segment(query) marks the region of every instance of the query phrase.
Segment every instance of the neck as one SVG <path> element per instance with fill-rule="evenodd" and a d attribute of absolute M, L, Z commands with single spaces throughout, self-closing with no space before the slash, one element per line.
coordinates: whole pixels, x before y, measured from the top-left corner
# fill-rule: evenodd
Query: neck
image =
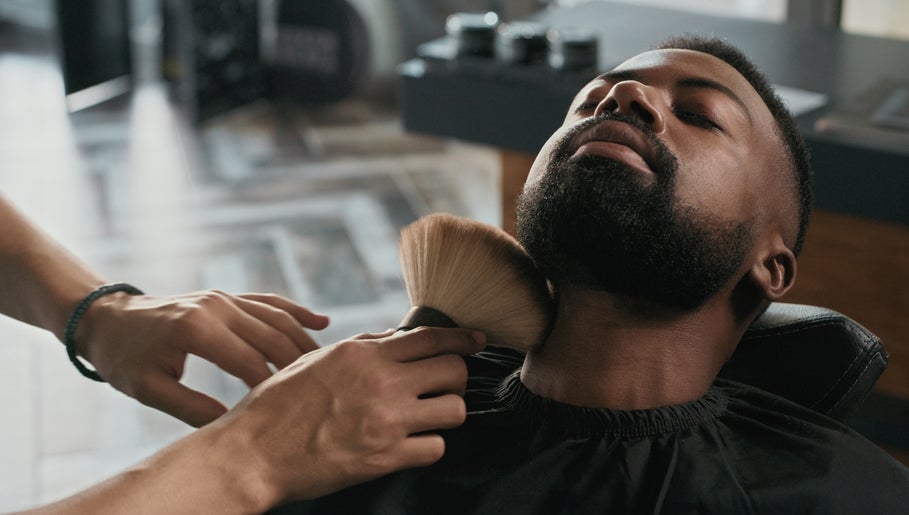
<path fill-rule="evenodd" d="M 742 333 L 716 302 L 691 313 L 671 312 L 609 293 L 567 288 L 560 292 L 558 315 L 552 331 L 542 345 L 528 353 L 521 372 L 522 382 L 533 392 L 544 397 L 574 405 L 625 410 L 651 408 L 688 402 L 704 396 Z"/>

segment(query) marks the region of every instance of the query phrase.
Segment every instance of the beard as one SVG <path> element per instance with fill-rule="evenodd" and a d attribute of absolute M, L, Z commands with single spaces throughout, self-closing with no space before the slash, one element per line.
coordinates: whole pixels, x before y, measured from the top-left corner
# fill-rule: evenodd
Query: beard
<path fill-rule="evenodd" d="M 679 172 L 676 158 L 662 141 L 637 118 L 608 114 L 579 125 L 562 139 L 553 153 L 546 174 L 522 193 L 517 202 L 517 222 L 518 238 L 537 265 L 556 287 L 569 284 L 584 288 L 622 294 L 671 308 L 693 311 L 705 304 L 739 269 L 751 245 L 752 224 L 748 222 L 735 223 L 679 204 L 674 194 L 675 179 Z M 577 132 L 608 119 L 630 124 L 647 136 L 657 152 L 653 168 L 655 180 L 647 180 L 639 171 L 606 157 L 594 155 L 570 156 L 569 142 Z"/>

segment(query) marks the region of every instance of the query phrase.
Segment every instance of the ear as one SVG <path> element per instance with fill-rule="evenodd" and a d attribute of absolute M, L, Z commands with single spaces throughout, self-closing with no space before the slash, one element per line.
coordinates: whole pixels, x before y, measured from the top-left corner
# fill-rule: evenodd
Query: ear
<path fill-rule="evenodd" d="M 778 300 L 794 285 L 797 269 L 797 261 L 793 252 L 780 241 L 777 241 L 761 255 L 756 260 L 748 274 L 749 279 L 763 295 L 766 300 L 773 302 Z"/>

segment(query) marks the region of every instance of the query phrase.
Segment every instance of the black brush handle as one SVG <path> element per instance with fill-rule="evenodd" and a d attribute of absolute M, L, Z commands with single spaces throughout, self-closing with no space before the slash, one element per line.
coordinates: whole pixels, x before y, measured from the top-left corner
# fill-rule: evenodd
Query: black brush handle
<path fill-rule="evenodd" d="M 455 328 L 459 326 L 450 318 L 442 312 L 431 307 L 419 306 L 410 309 L 401 321 L 397 329 L 399 331 L 408 331 L 421 326 L 444 328 Z"/>

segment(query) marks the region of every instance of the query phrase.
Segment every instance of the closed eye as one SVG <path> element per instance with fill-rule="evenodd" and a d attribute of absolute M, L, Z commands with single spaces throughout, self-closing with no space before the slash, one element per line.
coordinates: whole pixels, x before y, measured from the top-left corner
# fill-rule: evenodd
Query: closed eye
<path fill-rule="evenodd" d="M 722 132 L 723 128 L 710 117 L 702 113 L 675 108 L 672 113 L 679 119 L 686 123 L 688 123 L 705 128 Z"/>

